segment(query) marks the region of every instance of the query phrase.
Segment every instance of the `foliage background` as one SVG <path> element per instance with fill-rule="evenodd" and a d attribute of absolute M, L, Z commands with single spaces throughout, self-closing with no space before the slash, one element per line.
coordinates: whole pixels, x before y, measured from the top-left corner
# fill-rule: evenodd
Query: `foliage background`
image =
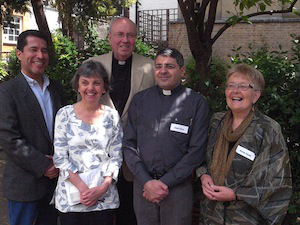
<path fill-rule="evenodd" d="M 263 112 L 280 123 L 283 133 L 287 140 L 292 167 L 293 181 L 293 196 L 289 208 L 288 215 L 284 223 L 289 225 L 296 224 L 296 217 L 300 215 L 300 169 L 300 131 L 300 42 L 300 36 L 293 34 L 293 47 L 288 51 L 270 51 L 266 45 L 257 51 L 252 50 L 250 44 L 248 53 L 244 54 L 240 54 L 240 48 L 234 49 L 233 54 L 229 56 L 234 64 L 243 62 L 252 65 L 262 72 L 266 81 L 266 87 L 258 103 L 258 108 Z M 62 82 L 70 104 L 76 100 L 76 94 L 73 92 L 69 83 L 79 65 L 86 59 L 92 56 L 106 53 L 111 50 L 108 39 L 100 40 L 94 30 L 90 28 L 85 37 L 86 47 L 84 50 L 78 50 L 73 42 L 64 36 L 59 32 L 53 33 L 53 41 L 58 58 L 49 65 L 47 72 L 49 76 Z M 224 94 L 224 86 L 226 74 L 231 65 L 226 64 L 217 58 L 212 58 L 211 75 L 204 80 L 200 75 L 196 69 L 194 58 L 189 58 L 186 63 L 186 74 L 185 85 L 205 95 L 209 103 L 211 109 L 211 113 L 224 110 L 226 105 Z M 0 63 L 0 82 L 11 78 L 17 75 L 20 71 L 18 61 L 14 51 L 10 55 L 9 64 Z M 144 43 L 138 39 L 136 46 L 136 52 L 143 55 L 153 58 L 157 49 L 156 47 Z"/>
<path fill-rule="evenodd" d="M 64 88 L 65 93 L 69 103 L 72 103 L 76 101 L 76 94 L 71 87 L 70 82 L 77 69 L 82 62 L 90 57 L 99 55 L 107 53 L 111 51 L 111 47 L 107 38 L 103 40 L 98 38 L 96 31 L 91 27 L 85 35 L 86 48 L 82 50 L 77 50 L 75 43 L 68 38 L 62 35 L 62 33 L 58 31 L 52 34 L 52 38 L 56 54 L 56 59 L 50 62 L 46 72 L 50 78 L 52 78 L 61 82 Z M 7 66 L 8 67 L 7 71 L 1 65 L 0 72 L 0 82 L 5 80 L 10 79 L 19 74 L 20 66 L 15 51 L 12 51 L 9 56 L 9 62 Z M 142 55 L 152 58 L 154 58 L 155 52 L 156 47 L 142 42 L 140 39 L 137 39 L 135 52 Z"/>

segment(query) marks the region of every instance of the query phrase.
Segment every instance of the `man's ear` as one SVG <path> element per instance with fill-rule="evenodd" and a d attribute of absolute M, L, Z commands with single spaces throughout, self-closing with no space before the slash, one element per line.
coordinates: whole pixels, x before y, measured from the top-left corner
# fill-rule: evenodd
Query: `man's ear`
<path fill-rule="evenodd" d="M 185 78 L 185 66 L 182 66 L 180 70 L 181 70 L 181 78 Z"/>
<path fill-rule="evenodd" d="M 21 50 L 17 49 L 16 51 L 16 55 L 19 60 L 20 60 L 21 55 L 23 52 Z"/>
<path fill-rule="evenodd" d="M 107 34 L 108 39 L 110 40 L 112 37 L 112 35 L 109 31 Z"/>

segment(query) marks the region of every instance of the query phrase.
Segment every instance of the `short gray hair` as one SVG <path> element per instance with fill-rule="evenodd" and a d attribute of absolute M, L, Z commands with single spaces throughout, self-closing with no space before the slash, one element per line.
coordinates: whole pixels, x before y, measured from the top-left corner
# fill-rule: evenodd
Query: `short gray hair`
<path fill-rule="evenodd" d="M 110 86 L 108 73 L 102 63 L 96 61 L 90 60 L 85 62 L 78 68 L 78 69 L 70 82 L 73 89 L 77 92 L 79 87 L 79 80 L 81 76 L 84 77 L 90 77 L 95 76 L 102 79 L 104 84 L 105 91 L 109 91 L 110 90 Z"/>
<path fill-rule="evenodd" d="M 262 92 L 264 89 L 265 85 L 265 81 L 263 76 L 260 71 L 259 71 L 255 68 L 247 64 L 241 63 L 243 64 L 238 64 L 236 65 L 228 71 L 227 76 L 227 82 L 231 76 L 232 75 L 235 73 L 238 73 L 245 77 L 249 79 L 254 83 L 255 87 L 255 89 L 257 89 Z"/>
<path fill-rule="evenodd" d="M 112 34 L 111 33 L 112 31 L 112 27 L 114 23 L 115 22 L 119 20 L 123 20 L 121 19 L 125 20 L 124 19 L 132 23 L 135 27 L 136 28 L 136 24 L 131 20 L 129 18 L 125 17 L 114 17 L 110 22 L 109 28 L 108 29 L 108 33 Z M 137 33 L 137 29 L 136 29 L 136 33 Z"/>

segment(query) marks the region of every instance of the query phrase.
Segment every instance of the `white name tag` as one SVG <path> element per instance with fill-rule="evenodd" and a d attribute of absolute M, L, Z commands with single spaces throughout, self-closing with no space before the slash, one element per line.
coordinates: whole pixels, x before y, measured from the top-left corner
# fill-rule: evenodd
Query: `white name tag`
<path fill-rule="evenodd" d="M 188 132 L 189 127 L 188 126 L 172 123 L 171 122 L 170 130 L 173 131 L 185 134 L 189 133 Z"/>
<path fill-rule="evenodd" d="M 255 159 L 255 153 L 239 145 L 238 145 L 236 149 L 236 153 L 237 153 L 242 156 L 252 161 Z"/>

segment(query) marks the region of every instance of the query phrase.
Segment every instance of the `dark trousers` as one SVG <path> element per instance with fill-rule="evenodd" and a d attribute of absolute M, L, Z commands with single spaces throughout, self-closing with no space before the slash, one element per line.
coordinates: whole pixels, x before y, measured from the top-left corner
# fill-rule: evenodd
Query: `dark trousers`
<path fill-rule="evenodd" d="M 107 210 L 98 211 L 86 212 L 73 212 L 65 213 L 59 212 L 59 216 L 61 225 L 112 225 L 113 223 L 114 210 L 109 209 Z"/>
<path fill-rule="evenodd" d="M 133 182 L 129 182 L 124 178 L 122 170 L 121 170 L 119 174 L 117 185 L 120 201 L 120 206 L 116 211 L 116 225 L 135 225 L 137 224 L 133 206 Z"/>
<path fill-rule="evenodd" d="M 47 196 L 37 201 L 27 202 L 21 202 L 9 200 L 8 201 L 9 219 L 10 225 L 56 225 L 57 223 L 58 212 L 55 208 L 54 205 L 49 205 L 50 199 L 51 201 L 50 196 Z"/>
<path fill-rule="evenodd" d="M 190 180 L 183 183 L 177 185 L 169 190 L 169 195 L 158 204 L 150 202 L 143 197 L 143 186 L 138 183 L 139 182 L 134 181 L 134 207 L 137 219 L 138 225 L 192 225 L 192 217 L 193 195 L 193 190 L 191 181 Z"/>

